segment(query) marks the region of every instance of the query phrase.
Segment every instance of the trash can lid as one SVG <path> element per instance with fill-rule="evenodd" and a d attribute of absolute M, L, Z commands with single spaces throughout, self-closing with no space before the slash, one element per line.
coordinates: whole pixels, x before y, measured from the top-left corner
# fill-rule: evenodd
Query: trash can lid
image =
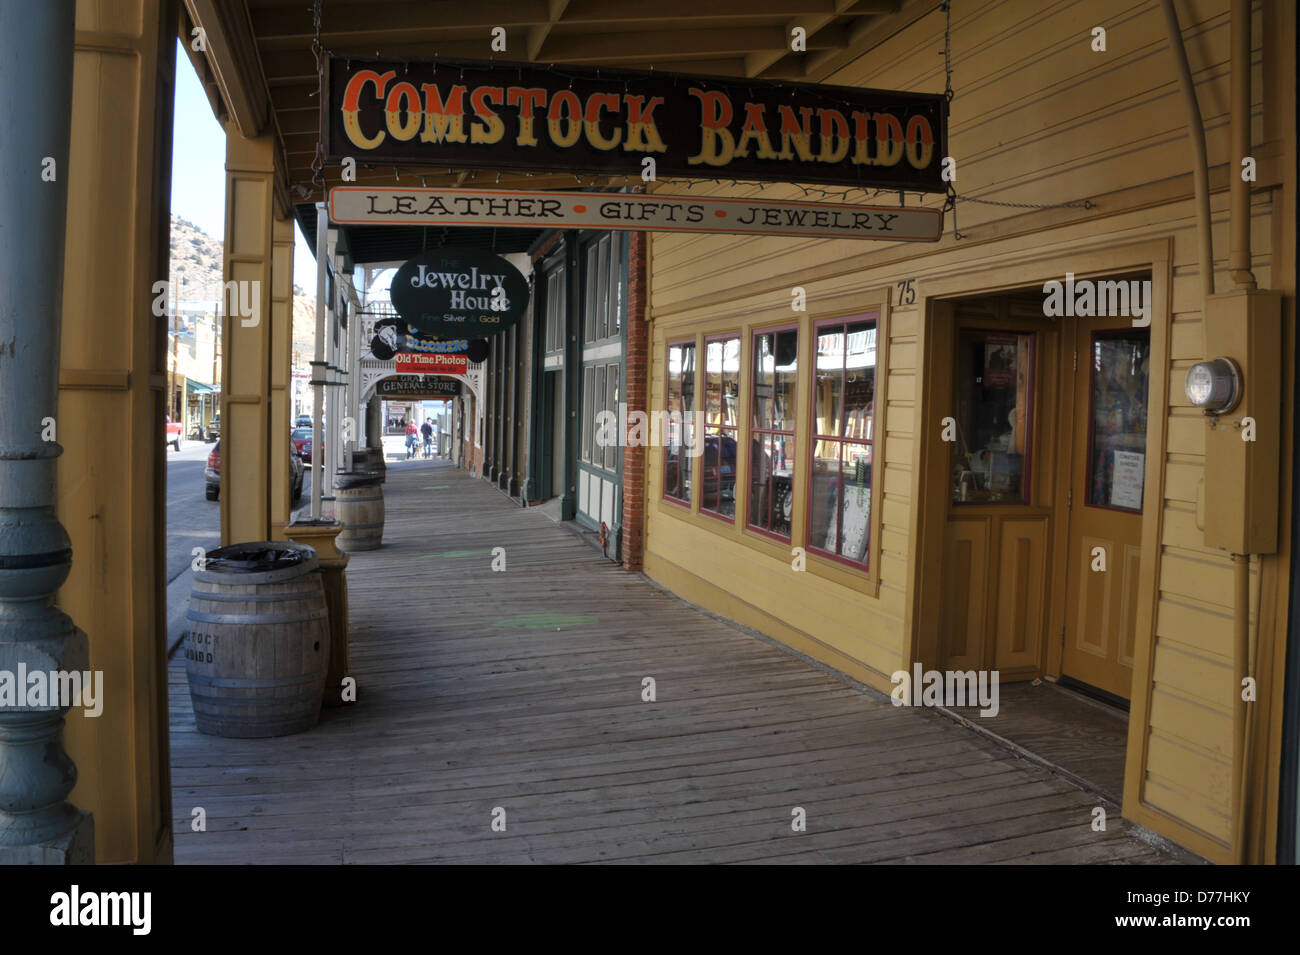
<path fill-rule="evenodd" d="M 226 573 L 255 573 L 291 569 L 315 560 L 316 551 L 308 545 L 294 543 L 261 541 L 232 544 L 206 553 L 202 569 L 207 572 Z"/>
<path fill-rule="evenodd" d="M 347 489 L 377 485 L 381 482 L 381 476 L 377 471 L 363 470 L 358 470 L 350 472 L 336 472 L 334 480 L 334 488 Z"/>

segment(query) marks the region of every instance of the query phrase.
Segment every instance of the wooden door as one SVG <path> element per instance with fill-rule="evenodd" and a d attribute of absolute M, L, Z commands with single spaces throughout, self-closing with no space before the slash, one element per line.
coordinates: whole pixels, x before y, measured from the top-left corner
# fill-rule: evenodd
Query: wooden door
<path fill-rule="evenodd" d="M 952 356 L 948 370 L 933 381 L 937 404 L 949 428 L 942 447 L 943 472 L 932 475 L 946 498 L 941 581 L 937 596 L 937 662 L 945 670 L 996 669 L 1004 682 L 1041 676 L 1048 628 L 1056 435 L 1058 328 L 1042 316 L 1041 297 L 1007 295 L 957 302 L 949 319 L 934 326 L 933 346 Z"/>
<path fill-rule="evenodd" d="M 1072 400 L 1072 438 L 1064 444 L 1068 454 L 1068 548 L 1062 674 L 1126 700 L 1130 695 L 1134 658 L 1145 475 L 1150 342 L 1148 329 L 1134 328 L 1126 318 L 1076 319 L 1073 332 L 1076 361 L 1068 391 Z"/>

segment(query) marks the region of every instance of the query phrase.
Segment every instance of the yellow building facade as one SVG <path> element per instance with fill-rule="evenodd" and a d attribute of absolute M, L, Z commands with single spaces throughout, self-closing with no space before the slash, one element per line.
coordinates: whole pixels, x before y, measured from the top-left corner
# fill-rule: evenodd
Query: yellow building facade
<path fill-rule="evenodd" d="M 1005 680 L 1076 677 L 1130 703 L 1123 814 L 1218 862 L 1234 858 L 1234 572 L 1230 554 L 1206 543 L 1205 518 L 1229 490 L 1206 481 L 1207 421 L 1183 394 L 1188 367 L 1206 357 L 1204 278 L 1183 93 L 1160 6 L 1113 2 L 1063 8 L 1027 1 L 955 10 L 950 142 L 957 194 L 1005 204 L 959 201 L 939 245 L 653 233 L 649 253 L 650 408 L 681 407 L 680 368 L 724 451 L 707 442 L 691 489 L 683 495 L 674 454 L 657 448 L 647 463 L 644 571 L 689 600 L 758 629 L 886 693 L 895 671 L 923 667 L 997 669 Z M 1294 7 L 1266 2 L 1252 10 L 1249 229 L 1257 287 L 1282 293 L 1285 335 L 1280 354 L 1293 355 L 1295 220 Z M 1284 542 L 1250 561 L 1249 620 L 1257 701 L 1249 706 L 1248 859 L 1273 858 L 1290 553 Z M 1230 144 L 1230 15 L 1228 0 L 1183 6 L 1182 32 L 1208 141 L 1213 276 L 1218 292 L 1229 291 L 1229 179 L 1241 165 Z M 1147 398 L 1139 439 L 1118 452 L 1128 490 L 1109 488 L 1116 507 L 1087 507 L 1080 455 L 1087 455 L 1090 357 L 1124 346 L 1141 359 Z M 1019 455 L 984 449 L 985 460 L 1017 459 L 1020 497 L 993 490 L 999 477 L 953 466 L 965 443 L 962 393 L 972 350 L 1018 349 L 1020 370 L 982 371 L 1019 390 Z M 943 57 L 918 58 L 915 50 L 943 50 L 944 17 L 934 10 L 825 79 L 836 85 L 930 91 L 944 86 Z M 1149 281 L 1150 325 L 1044 314 L 1045 284 L 1085 279 Z M 856 408 L 872 417 L 870 432 L 854 431 L 857 474 L 844 477 L 843 517 L 827 520 L 825 465 L 854 426 L 847 397 L 862 378 L 845 356 L 842 379 L 828 371 L 852 345 L 854 331 L 872 334 L 874 381 Z M 1287 359 L 1260 460 L 1273 453 L 1281 528 L 1289 522 L 1293 362 Z M 693 192 L 797 200 L 801 186 L 720 184 Z M 867 545 L 849 561 L 834 547 L 866 513 Z M 734 504 L 723 508 L 729 439 L 734 440 Z M 1098 546 L 1112 562 L 1106 574 L 1091 567 Z M 997 500 L 966 500 L 963 481 Z M 821 422 L 840 400 L 833 434 Z M 1105 25 L 1104 51 L 1091 28 Z"/>

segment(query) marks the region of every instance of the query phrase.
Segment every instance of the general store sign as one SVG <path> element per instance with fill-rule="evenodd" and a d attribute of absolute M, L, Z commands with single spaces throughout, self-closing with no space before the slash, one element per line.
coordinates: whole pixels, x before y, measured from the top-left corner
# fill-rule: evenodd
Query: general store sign
<path fill-rule="evenodd" d="M 464 354 L 445 354 L 407 353 L 403 352 L 396 355 L 396 371 L 400 374 L 431 374 L 464 376 L 468 371 L 468 357 Z"/>
<path fill-rule="evenodd" d="M 460 383 L 456 381 L 427 375 L 401 375 L 380 380 L 376 385 L 375 394 L 387 398 L 429 398 L 454 397 L 460 393 Z"/>
<path fill-rule="evenodd" d="M 733 79 L 570 66 L 554 69 L 533 64 L 467 61 L 391 61 L 330 57 L 325 68 L 322 123 L 328 160 L 337 162 L 349 157 L 359 162 L 640 176 L 646 156 L 655 159 L 657 177 L 725 178 L 819 183 L 942 192 L 947 189 L 939 174 L 946 149 L 947 103 L 943 95 L 750 79 Z"/>
<path fill-rule="evenodd" d="M 543 192 L 448 190 L 413 188 L 338 187 L 330 190 L 330 218 L 334 223 L 539 228 L 588 228 L 606 230 L 639 230 L 876 239 L 899 241 L 938 241 L 942 231 L 942 211 L 935 209 L 742 199 L 575 192 Z"/>

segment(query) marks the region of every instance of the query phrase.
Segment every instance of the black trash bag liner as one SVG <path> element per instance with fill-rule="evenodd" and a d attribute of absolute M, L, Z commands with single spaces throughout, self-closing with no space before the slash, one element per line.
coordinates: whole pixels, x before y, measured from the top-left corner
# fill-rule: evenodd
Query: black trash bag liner
<path fill-rule="evenodd" d="M 208 571 L 231 573 L 245 573 L 283 570 L 300 565 L 314 557 L 314 550 L 310 547 L 269 542 L 249 542 L 229 545 L 207 553 L 203 568 Z"/>
<path fill-rule="evenodd" d="M 336 489 L 350 489 L 371 486 L 376 486 L 381 483 L 383 475 L 376 471 L 364 470 L 363 471 L 337 472 L 334 479 L 334 485 Z"/>

